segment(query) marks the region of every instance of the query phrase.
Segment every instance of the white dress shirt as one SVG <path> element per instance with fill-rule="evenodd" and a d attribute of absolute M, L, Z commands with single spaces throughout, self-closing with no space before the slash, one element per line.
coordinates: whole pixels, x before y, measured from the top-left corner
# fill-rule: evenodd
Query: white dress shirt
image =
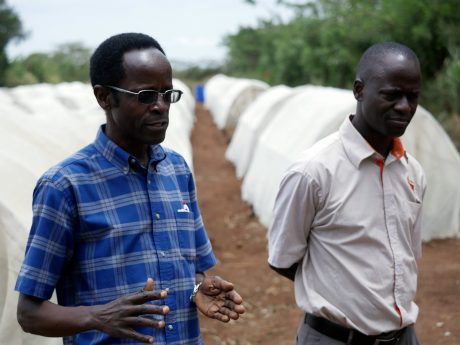
<path fill-rule="evenodd" d="M 274 221 L 268 232 L 269 246 L 269 264 L 279 268 L 288 268 L 298 262 L 298 267 L 295 278 L 295 295 L 297 304 L 305 311 L 370 335 L 398 329 L 416 322 L 418 308 L 414 301 L 417 283 L 417 269 L 416 260 L 421 254 L 421 205 L 426 185 L 425 176 L 419 163 L 405 152 L 399 139 L 395 139 L 392 151 L 385 160 L 367 142 L 354 127 L 348 116 L 337 132 L 325 138 L 303 153 L 298 161 L 291 166 L 283 177 L 274 208 Z"/>

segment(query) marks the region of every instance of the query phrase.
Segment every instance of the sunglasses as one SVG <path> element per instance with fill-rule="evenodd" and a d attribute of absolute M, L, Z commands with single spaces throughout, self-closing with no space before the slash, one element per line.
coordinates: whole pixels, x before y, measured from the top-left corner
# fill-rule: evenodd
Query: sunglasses
<path fill-rule="evenodd" d="M 112 86 L 107 85 L 106 87 L 116 91 L 132 95 L 136 95 L 139 102 L 143 104 L 148 104 L 157 103 L 159 95 L 161 95 L 165 103 L 175 103 L 179 101 L 183 93 L 181 90 L 177 90 L 173 89 L 164 91 L 166 92 L 161 92 L 154 90 L 140 90 L 139 92 L 135 92 Z"/>

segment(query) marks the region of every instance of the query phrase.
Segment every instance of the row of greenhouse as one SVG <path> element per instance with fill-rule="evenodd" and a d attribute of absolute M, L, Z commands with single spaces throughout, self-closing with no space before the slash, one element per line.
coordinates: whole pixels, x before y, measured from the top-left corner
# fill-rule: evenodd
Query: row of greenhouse
<path fill-rule="evenodd" d="M 39 176 L 51 166 L 94 140 L 98 128 L 105 120 L 105 115 L 99 107 L 88 84 L 74 82 L 54 85 L 40 84 L 0 90 L 0 229 L 0 274 L 7 279 L 0 279 L 0 344 L 56 344 L 62 341 L 58 338 L 42 338 L 23 333 L 16 321 L 17 294 L 14 287 L 21 263 L 32 218 L 32 191 Z M 218 128 L 223 130 L 230 140 L 225 157 L 234 164 L 237 176 L 242 180 L 241 198 L 250 204 L 261 223 L 268 227 L 272 220 L 272 209 L 281 178 L 284 172 L 300 153 L 322 138 L 337 130 L 345 117 L 355 111 L 356 103 L 351 90 L 347 90 L 309 85 L 290 87 L 282 85 L 271 86 L 261 81 L 217 75 L 207 81 L 204 86 L 204 105 L 210 111 Z M 406 149 L 418 159 L 426 171 L 428 186 L 423 210 L 424 224 L 423 240 L 460 237 L 460 155 L 450 139 L 431 113 L 419 105 L 416 115 L 402 139 Z M 183 100 L 171 106 L 169 127 L 164 145 L 181 153 L 193 169 L 191 134 L 195 121 L 195 100 L 190 90 L 182 81 L 174 79 L 174 87 L 184 91 Z"/>
<path fill-rule="evenodd" d="M 272 210 L 281 178 L 284 172 L 294 161 L 298 155 L 320 139 L 338 130 L 345 117 L 355 112 L 356 101 L 351 90 L 309 85 L 291 87 L 280 85 L 271 87 L 261 81 L 217 75 L 207 81 L 205 88 L 205 105 L 211 113 L 217 127 L 232 135 L 225 157 L 235 165 L 237 176 L 242 179 L 242 199 L 251 204 L 260 221 L 268 227 L 272 220 Z M 422 235 L 424 241 L 441 238 L 460 237 L 460 156 L 452 141 L 434 117 L 420 105 L 413 119 L 402 139 L 404 147 L 421 163 L 425 170 L 428 184 L 423 207 L 424 231 Z"/>

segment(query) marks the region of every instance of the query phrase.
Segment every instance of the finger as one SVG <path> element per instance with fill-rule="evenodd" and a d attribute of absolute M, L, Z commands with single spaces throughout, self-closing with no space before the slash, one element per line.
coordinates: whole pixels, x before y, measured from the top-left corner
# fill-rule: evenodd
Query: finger
<path fill-rule="evenodd" d="M 244 314 L 246 310 L 245 309 L 244 305 L 240 304 L 242 305 L 235 305 L 234 309 L 233 309 L 236 313 L 240 314 Z"/>
<path fill-rule="evenodd" d="M 168 306 L 162 305 L 145 304 L 141 304 L 141 305 L 132 306 L 126 313 L 126 315 L 136 316 L 154 314 L 161 315 L 165 315 L 169 313 L 170 309 Z"/>
<path fill-rule="evenodd" d="M 144 343 L 152 343 L 154 342 L 154 338 L 151 336 L 145 335 L 137 332 L 132 329 L 121 329 L 120 332 L 121 337 L 126 337 L 134 339 Z"/>
<path fill-rule="evenodd" d="M 219 314 L 227 316 L 230 319 L 236 320 L 239 318 L 240 314 L 230 309 L 226 308 L 220 308 L 219 311 L 219 313 L 216 313 L 216 315 Z"/>
<path fill-rule="evenodd" d="M 230 299 L 232 301 L 236 304 L 241 304 L 243 301 L 242 297 L 234 290 L 232 290 L 226 294 L 226 298 Z"/>
<path fill-rule="evenodd" d="M 210 277 L 211 287 L 218 290 L 225 291 L 225 292 L 230 291 L 234 289 L 234 285 L 230 282 L 225 280 L 218 276 L 214 276 Z"/>
<path fill-rule="evenodd" d="M 129 298 L 131 303 L 136 304 L 141 304 L 145 303 L 149 301 L 163 299 L 167 297 L 167 292 L 163 290 L 161 291 L 147 291 L 143 289 L 142 290 L 136 293 L 132 294 Z"/>
<path fill-rule="evenodd" d="M 148 278 L 146 282 L 146 284 L 144 288 L 145 291 L 153 291 L 154 289 L 154 282 L 152 278 Z"/>
<path fill-rule="evenodd" d="M 220 309 L 224 309 L 226 308 L 230 310 L 239 314 L 243 314 L 245 311 L 245 307 L 241 304 L 237 304 L 232 301 L 228 299 L 226 299 L 222 308 Z"/>
<path fill-rule="evenodd" d="M 227 322 L 231 319 L 237 320 L 239 318 L 239 314 L 236 312 L 225 306 L 220 306 L 216 304 L 214 304 L 210 306 L 206 312 L 206 314 L 208 317 L 216 319 L 223 322 Z"/>
<path fill-rule="evenodd" d="M 210 304 L 207 309 L 205 315 L 209 316 L 210 317 L 214 317 L 215 314 L 219 312 L 219 310 L 221 307 L 216 304 Z"/>
<path fill-rule="evenodd" d="M 160 329 L 165 327 L 165 321 L 142 316 L 139 316 L 135 317 L 130 317 L 125 319 L 126 323 L 127 324 L 133 327 L 148 327 L 153 328 Z"/>
<path fill-rule="evenodd" d="M 219 312 L 212 314 L 212 318 L 213 318 L 222 322 L 226 323 L 230 321 L 230 317 L 227 315 L 223 314 Z"/>

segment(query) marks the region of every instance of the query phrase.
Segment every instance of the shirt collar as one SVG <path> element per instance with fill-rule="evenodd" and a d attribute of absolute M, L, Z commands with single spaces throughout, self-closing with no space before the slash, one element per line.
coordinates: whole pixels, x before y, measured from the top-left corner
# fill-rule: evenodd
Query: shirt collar
<path fill-rule="evenodd" d="M 94 144 L 97 150 L 110 162 L 119 169 L 124 172 L 128 172 L 130 168 L 130 164 L 139 164 L 137 159 L 132 155 L 127 152 L 108 138 L 105 133 L 105 125 L 102 125 L 99 129 Z M 163 146 L 159 145 L 150 145 L 149 150 L 149 158 L 150 156 L 149 165 L 154 163 L 156 164 L 166 158 L 166 153 L 162 147 Z"/>
<path fill-rule="evenodd" d="M 344 149 L 348 157 L 354 166 L 358 168 L 361 162 L 369 157 L 373 157 L 377 159 L 382 159 L 383 157 L 373 149 L 369 143 L 362 136 L 353 125 L 351 121 L 352 116 L 348 116 L 344 121 L 340 127 L 339 132 L 343 143 Z M 399 160 L 403 157 L 408 158 L 400 138 L 394 138 L 392 150 L 390 151 L 392 157 L 388 160 L 388 163 L 394 160 Z"/>

